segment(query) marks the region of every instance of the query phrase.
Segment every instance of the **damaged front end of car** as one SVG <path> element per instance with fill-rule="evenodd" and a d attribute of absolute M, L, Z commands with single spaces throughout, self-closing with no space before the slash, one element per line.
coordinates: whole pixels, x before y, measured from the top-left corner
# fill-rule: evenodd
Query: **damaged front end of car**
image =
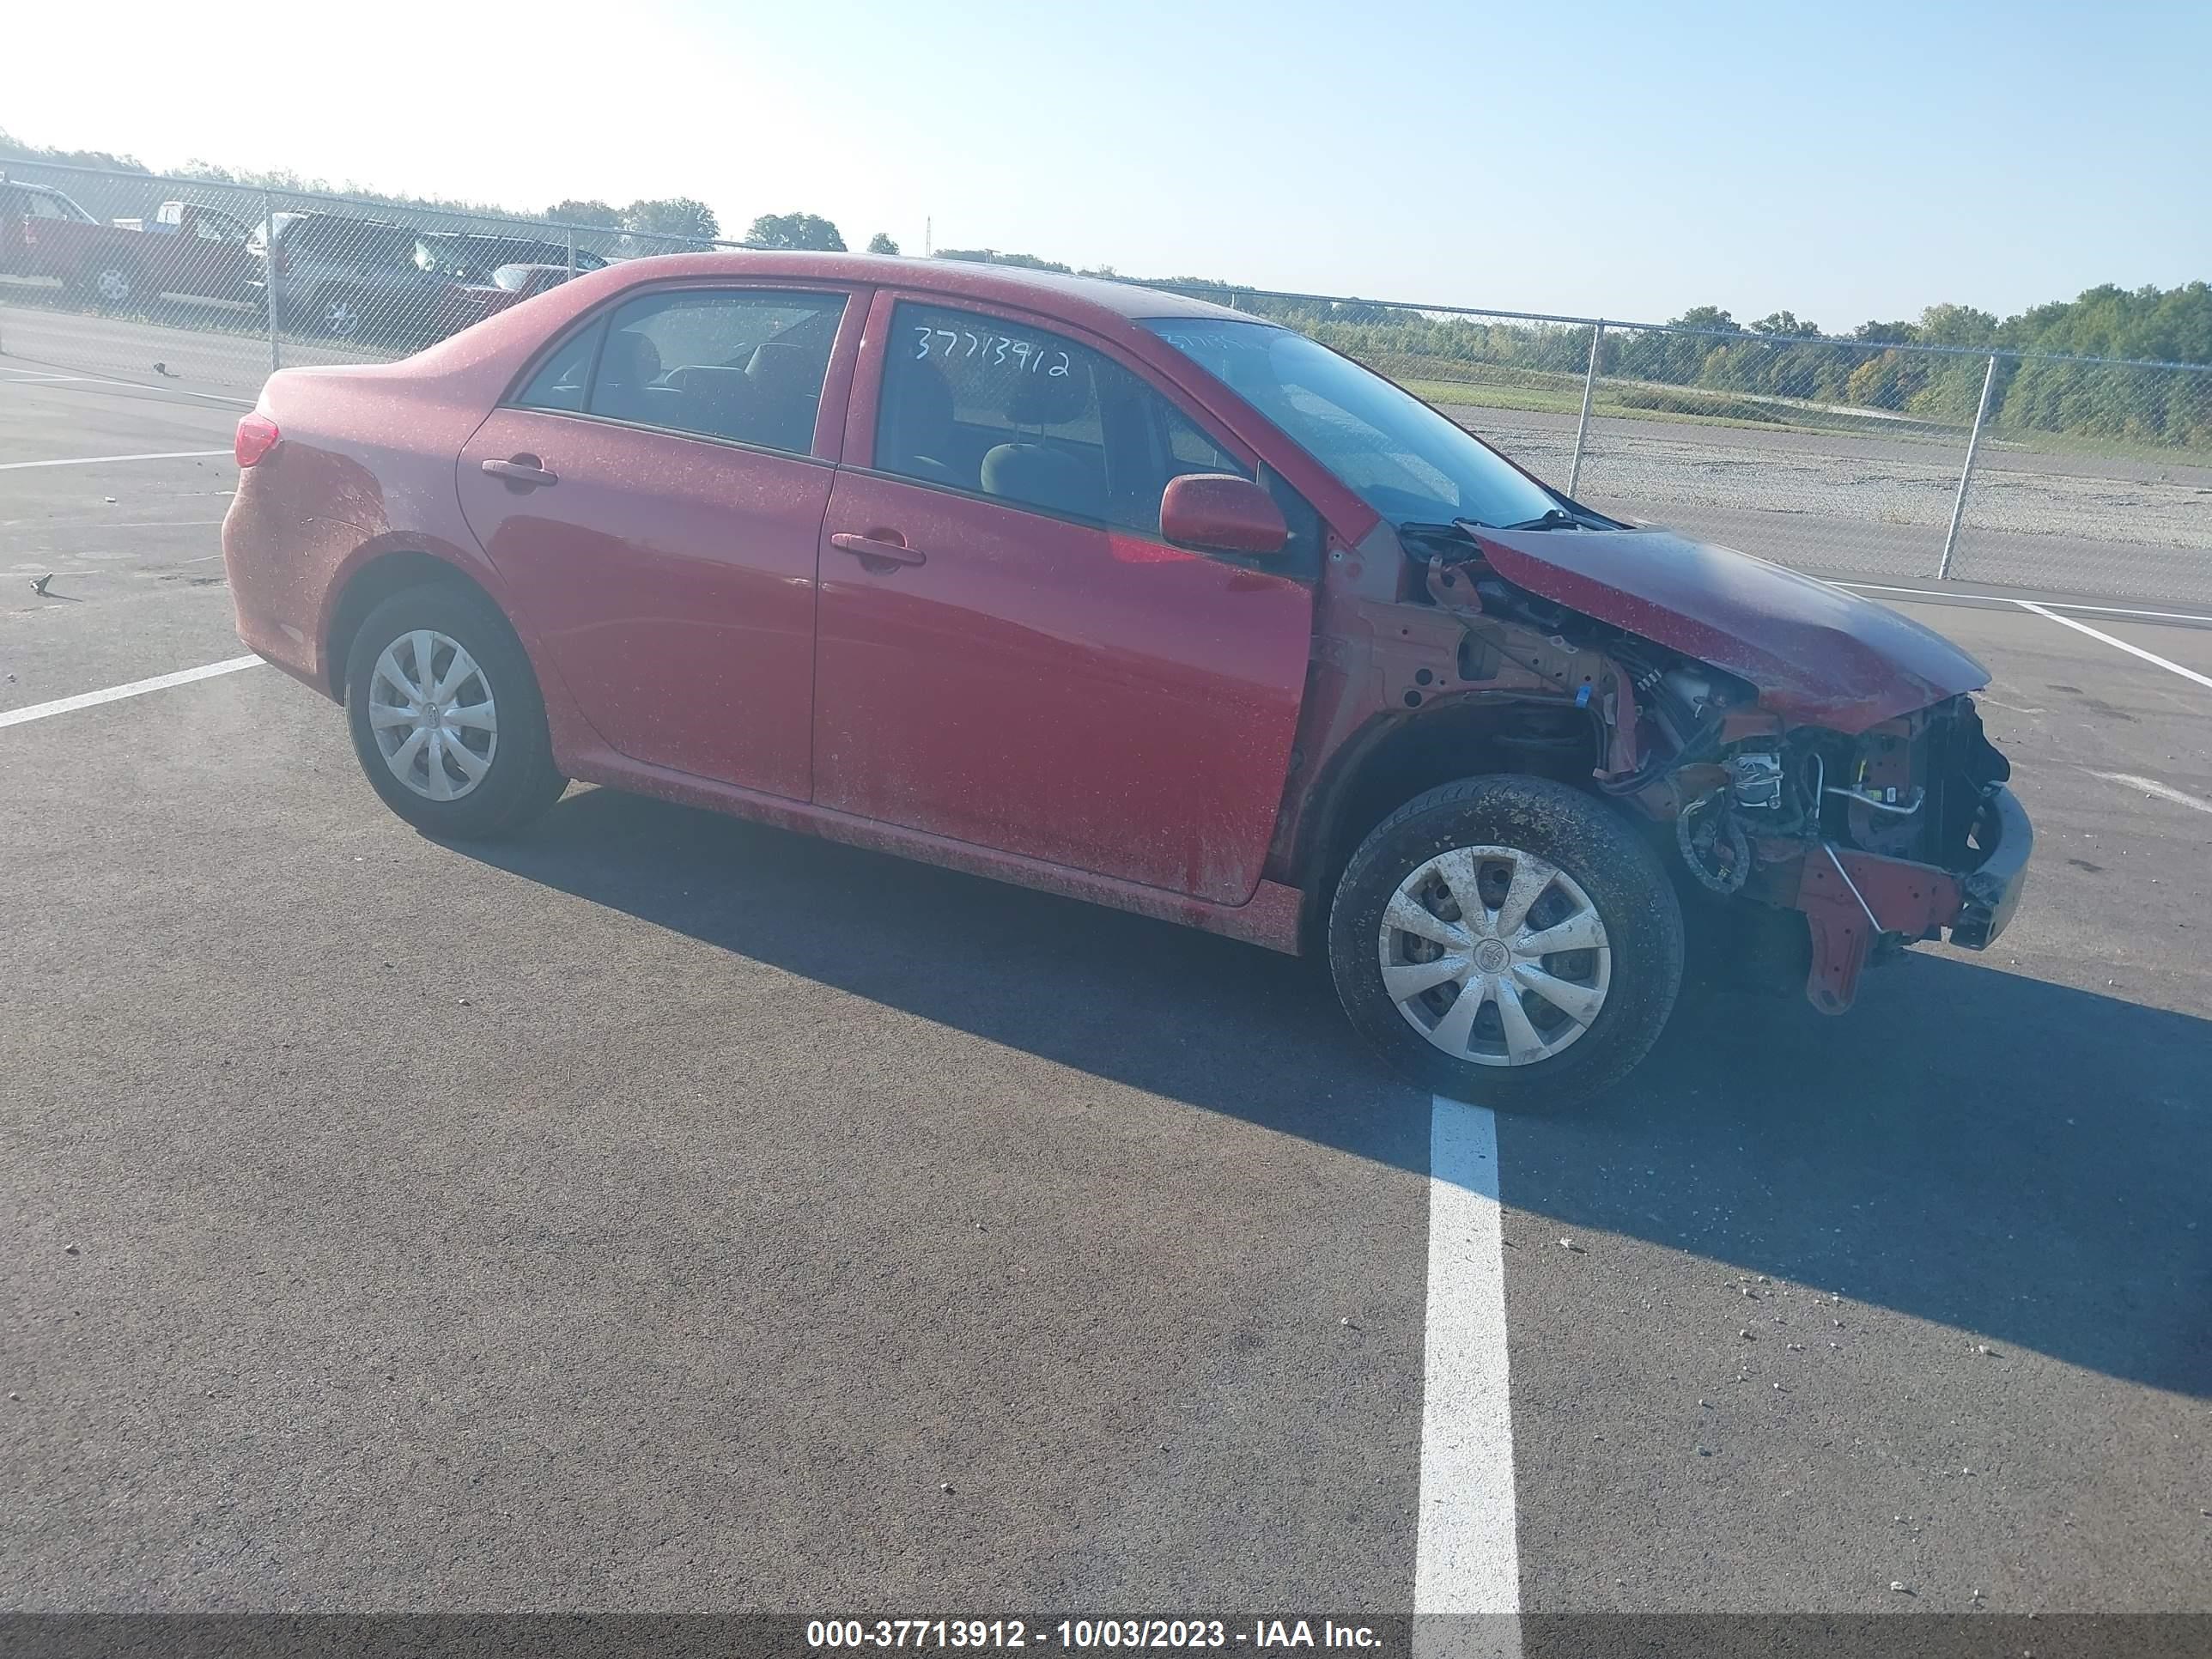
<path fill-rule="evenodd" d="M 2026 815 L 2007 787 L 2009 763 L 1987 739 L 1971 695 L 1989 677 L 1970 656 L 1897 613 L 1766 562 L 1661 532 L 1614 528 L 1510 532 L 1464 526 L 1455 534 L 1407 538 L 1429 601 L 1465 629 L 1455 677 L 1463 688 L 1548 688 L 1589 712 L 1598 729 L 1595 787 L 1633 805 L 1672 846 L 1686 891 L 1751 924 L 1745 933 L 1791 944 L 1779 959 L 1803 973 L 1808 999 L 1825 1013 L 1850 1007 L 1864 967 L 1927 939 L 1984 949 L 2006 927 L 2021 898 L 2033 836 Z"/>
<path fill-rule="evenodd" d="M 1671 816 L 1683 867 L 1707 891 L 1803 914 L 1809 935 L 1808 999 L 1822 1012 L 1840 1012 L 1850 1006 L 1866 963 L 1913 944 L 1948 936 L 1954 944 L 1982 949 L 2004 927 L 2019 900 L 2031 836 L 2026 817 L 2005 785 L 2009 763 L 1986 738 L 1971 696 L 1963 694 L 1854 734 L 1803 726 L 1719 743 L 1711 759 L 1668 768 L 1664 796 L 1640 803 L 1658 816 Z"/>

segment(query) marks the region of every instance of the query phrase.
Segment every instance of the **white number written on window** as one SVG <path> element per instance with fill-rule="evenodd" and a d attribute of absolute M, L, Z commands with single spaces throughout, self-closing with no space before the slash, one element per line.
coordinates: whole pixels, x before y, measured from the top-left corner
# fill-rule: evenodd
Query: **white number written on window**
<path fill-rule="evenodd" d="M 1065 349 L 1008 337 L 915 325 L 917 360 L 936 356 L 947 360 L 976 360 L 1000 366 L 1012 359 L 1018 373 L 1041 373 L 1048 377 L 1066 377 L 1072 374 L 1072 356 Z"/>

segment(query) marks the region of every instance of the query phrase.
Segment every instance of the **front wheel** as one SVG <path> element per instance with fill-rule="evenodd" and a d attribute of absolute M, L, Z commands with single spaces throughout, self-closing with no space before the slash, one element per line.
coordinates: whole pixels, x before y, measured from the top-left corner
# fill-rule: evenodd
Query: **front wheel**
<path fill-rule="evenodd" d="M 1553 781 L 1498 775 L 1446 784 L 1413 799 L 1372 830 L 1353 855 L 1337 887 L 1328 929 L 1332 975 L 1350 1019 L 1396 1067 L 1431 1090 L 1502 1109 L 1544 1112 L 1574 1106 L 1627 1073 L 1650 1048 L 1670 1015 L 1683 971 L 1683 926 L 1677 897 L 1655 854 L 1606 804 Z"/>
<path fill-rule="evenodd" d="M 357 757 L 371 785 L 394 812 L 427 834 L 441 838 L 489 838 L 511 832 L 538 816 L 558 798 L 567 782 L 555 766 L 540 692 L 526 653 L 499 610 L 474 590 L 437 582 L 404 590 L 372 609 L 351 644 L 346 675 L 346 709 Z"/>

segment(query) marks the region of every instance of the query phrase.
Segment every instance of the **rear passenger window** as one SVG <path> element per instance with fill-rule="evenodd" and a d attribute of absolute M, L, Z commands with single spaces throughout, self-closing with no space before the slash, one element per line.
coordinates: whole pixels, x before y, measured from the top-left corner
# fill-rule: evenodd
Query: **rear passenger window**
<path fill-rule="evenodd" d="M 873 465 L 880 471 L 989 496 L 1054 514 L 1157 535 L 1162 493 L 1170 477 L 1194 471 L 1251 474 L 1158 391 L 1111 358 L 1063 336 L 986 315 L 902 302 L 896 307 L 887 354 Z"/>
<path fill-rule="evenodd" d="M 845 301 L 843 295 L 753 290 L 720 290 L 653 295 L 627 303 L 611 318 L 586 408 L 592 415 L 803 454 L 811 453 L 822 390 Z"/>

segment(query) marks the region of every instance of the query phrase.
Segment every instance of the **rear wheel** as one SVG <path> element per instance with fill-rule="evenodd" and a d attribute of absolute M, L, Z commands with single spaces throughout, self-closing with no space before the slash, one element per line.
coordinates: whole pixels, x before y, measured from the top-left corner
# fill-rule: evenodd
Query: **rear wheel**
<path fill-rule="evenodd" d="M 315 322 L 321 332 L 333 338 L 349 340 L 361 337 L 367 325 L 365 305 L 359 295 L 346 289 L 325 289 L 318 295 L 314 312 Z"/>
<path fill-rule="evenodd" d="M 126 309 L 139 297 L 143 282 L 136 267 L 124 260 L 107 260 L 88 264 L 78 278 L 77 288 L 93 303 L 106 309 Z"/>
<path fill-rule="evenodd" d="M 1394 1065 L 1430 1089 L 1503 1109 L 1543 1112 L 1575 1105 L 1626 1074 L 1651 1047 L 1671 1012 L 1682 975 L 1683 931 L 1677 898 L 1656 857 L 1612 809 L 1550 780 L 1502 775 L 1447 784 L 1413 799 L 1376 828 L 1356 852 L 1338 885 L 1328 924 L 1331 970 L 1347 1015 Z"/>
<path fill-rule="evenodd" d="M 567 783 L 553 763 L 541 696 L 526 655 L 505 619 L 487 598 L 457 585 L 431 584 L 404 590 L 378 605 L 366 618 L 349 647 L 345 705 L 356 755 L 372 787 L 396 813 L 428 835 L 458 839 L 493 837 L 513 831 L 537 817 L 557 798 Z"/>

